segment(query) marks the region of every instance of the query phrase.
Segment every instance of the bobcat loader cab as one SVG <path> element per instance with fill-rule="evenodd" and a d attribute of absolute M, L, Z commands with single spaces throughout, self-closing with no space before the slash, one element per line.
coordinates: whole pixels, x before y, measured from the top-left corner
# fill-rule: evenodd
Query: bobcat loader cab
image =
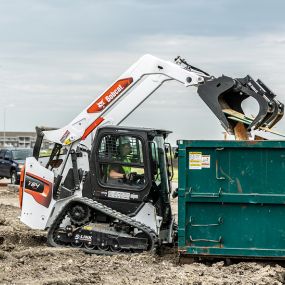
<path fill-rule="evenodd" d="M 256 119 L 248 128 L 271 126 L 283 115 L 283 105 L 272 97 L 270 101 L 266 90 L 261 94 L 247 82 L 223 76 L 218 78 L 211 77 L 205 72 L 188 64 L 185 60 L 178 57 L 174 63 L 161 60 L 150 55 L 145 55 L 119 77 L 117 81 L 85 109 L 70 123 L 61 129 L 49 130 L 42 128 L 37 128 L 37 139 L 33 156 L 27 159 L 20 183 L 21 221 L 30 227 L 36 229 L 48 229 L 48 243 L 53 246 L 62 245 L 80 247 L 89 252 L 100 253 L 115 251 L 131 251 L 150 250 L 162 243 L 173 243 L 175 232 L 175 223 L 171 211 L 169 197 L 171 190 L 170 184 L 171 176 L 171 162 L 167 157 L 167 153 L 172 148 L 164 142 L 169 132 L 161 130 L 118 127 L 121 122 L 166 81 L 175 80 L 187 86 L 196 86 L 201 97 L 219 119 L 227 131 L 234 132 L 236 122 L 230 121 L 223 109 L 242 112 L 241 101 L 250 96 L 256 98 L 261 107 Z M 81 143 L 92 133 L 96 133 L 90 150 Z M 42 150 L 46 143 L 50 149 L 46 157 L 42 157 Z M 123 141 L 128 141 L 128 152 L 122 152 Z M 273 107 L 268 103 L 275 102 Z"/>

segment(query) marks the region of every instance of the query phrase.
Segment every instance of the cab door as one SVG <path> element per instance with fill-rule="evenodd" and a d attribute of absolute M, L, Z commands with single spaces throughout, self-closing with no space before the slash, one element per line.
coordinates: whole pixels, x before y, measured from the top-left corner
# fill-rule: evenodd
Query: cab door
<path fill-rule="evenodd" d="M 83 196 L 91 197 L 112 208 L 125 214 L 134 214 L 138 209 L 146 200 L 150 191 L 151 187 L 149 164 L 149 160 L 147 153 L 149 154 L 147 133 L 144 131 L 139 131 L 131 129 L 118 129 L 105 127 L 99 130 L 97 134 L 97 139 L 93 147 L 90 160 L 90 174 L 89 172 L 90 182 L 84 183 Z"/>

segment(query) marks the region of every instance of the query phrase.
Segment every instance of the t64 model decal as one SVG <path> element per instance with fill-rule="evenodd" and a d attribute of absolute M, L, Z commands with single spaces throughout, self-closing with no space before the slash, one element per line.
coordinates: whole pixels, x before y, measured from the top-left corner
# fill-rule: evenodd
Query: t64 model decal
<path fill-rule="evenodd" d="M 25 182 L 24 191 L 29 194 L 32 195 L 35 200 L 40 204 L 47 208 L 48 208 L 51 201 L 52 195 L 52 183 L 42 178 L 37 176 L 30 173 L 26 173 L 26 177 Z"/>

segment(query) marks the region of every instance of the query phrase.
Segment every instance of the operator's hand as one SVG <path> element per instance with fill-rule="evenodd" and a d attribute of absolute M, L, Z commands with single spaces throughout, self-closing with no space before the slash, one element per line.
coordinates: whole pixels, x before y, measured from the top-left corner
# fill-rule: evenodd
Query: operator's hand
<path fill-rule="evenodd" d="M 139 184 L 144 184 L 145 182 L 144 178 L 144 174 L 137 174 L 136 172 L 132 172 L 124 175 L 124 180 L 128 183 L 133 185 L 134 184 L 141 185 Z"/>
<path fill-rule="evenodd" d="M 129 172 L 131 173 L 124 174 L 124 179 L 130 181 L 130 182 L 134 182 L 136 180 L 137 174 L 136 172 Z"/>

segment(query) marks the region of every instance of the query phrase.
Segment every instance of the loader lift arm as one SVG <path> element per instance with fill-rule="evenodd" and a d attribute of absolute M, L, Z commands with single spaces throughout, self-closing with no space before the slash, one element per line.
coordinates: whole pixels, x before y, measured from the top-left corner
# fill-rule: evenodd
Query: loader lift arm
<path fill-rule="evenodd" d="M 228 133 L 235 134 L 236 139 L 248 139 L 247 131 L 260 128 L 267 129 L 275 124 L 283 115 L 284 105 L 274 99 L 275 95 L 260 81 L 256 82 L 249 76 L 242 79 L 235 79 L 225 76 L 215 78 L 204 71 L 191 65 L 184 59 L 179 56 L 175 58 L 174 62 L 165 61 L 150 55 L 144 55 L 126 71 L 106 90 L 65 127 L 54 130 L 41 132 L 46 139 L 58 145 L 67 146 L 75 152 L 79 142 L 85 140 L 97 127 L 105 125 L 119 125 L 125 119 L 165 82 L 173 80 L 182 83 L 187 87 L 194 86 L 198 88 L 198 93 L 201 98 L 208 106 L 220 121 L 222 125 Z M 241 104 L 241 102 L 251 96 L 258 101 L 259 107 L 259 112 L 256 118 L 248 125 L 235 121 L 228 113 L 229 109 L 244 115 Z M 64 176 L 64 166 L 62 166 L 60 172 L 56 173 L 56 177 L 54 191 L 55 194 Z M 45 165 L 48 169 L 49 162 Z"/>
<path fill-rule="evenodd" d="M 45 138 L 50 141 L 64 145 L 68 145 L 76 141 L 84 139 L 98 126 L 104 124 L 118 125 L 137 108 L 155 91 L 166 81 L 174 80 L 180 82 L 186 86 L 197 86 L 204 83 L 206 78 L 211 78 L 208 74 L 202 71 L 195 70 L 190 69 L 181 62 L 179 64 L 166 61 L 157 58 L 150 55 L 146 55 L 141 58 L 117 79 L 115 83 L 110 86 L 107 90 L 86 108 L 71 122 L 66 126 L 60 129 L 52 131 L 44 132 Z"/>
<path fill-rule="evenodd" d="M 259 103 L 259 113 L 247 129 L 250 130 L 262 127 L 272 127 L 282 118 L 284 110 L 283 104 L 276 100 L 274 95 L 264 83 L 259 80 L 256 83 L 250 76 L 240 79 L 235 79 L 225 76 L 215 78 L 202 70 L 192 66 L 184 59 L 178 56 L 174 63 L 160 59 L 150 55 L 144 55 L 124 73 L 106 90 L 74 119 L 66 126 L 57 130 L 43 132 L 47 140 L 64 145 L 68 145 L 79 140 L 83 140 L 94 130 L 99 126 L 109 124 L 114 125 L 118 125 L 137 108 L 165 82 L 172 80 L 180 82 L 186 86 L 194 86 L 198 88 L 198 94 L 208 106 L 219 120 L 227 132 L 233 134 L 236 122 L 228 118 L 223 109 L 229 109 L 244 114 L 241 105 L 242 101 L 251 96 Z"/>

